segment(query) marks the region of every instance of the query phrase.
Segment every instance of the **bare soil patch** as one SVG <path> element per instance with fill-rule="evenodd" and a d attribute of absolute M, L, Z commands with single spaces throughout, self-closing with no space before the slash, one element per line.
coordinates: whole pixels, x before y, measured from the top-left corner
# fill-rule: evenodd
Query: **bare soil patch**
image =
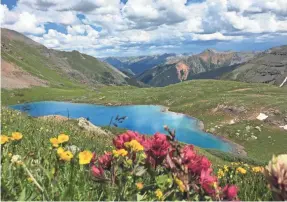
<path fill-rule="evenodd" d="M 1 60 L 1 88 L 9 89 L 13 89 L 28 88 L 34 86 L 47 86 L 48 82 L 40 79 L 24 71 L 15 65 L 8 62 L 2 59 Z"/>

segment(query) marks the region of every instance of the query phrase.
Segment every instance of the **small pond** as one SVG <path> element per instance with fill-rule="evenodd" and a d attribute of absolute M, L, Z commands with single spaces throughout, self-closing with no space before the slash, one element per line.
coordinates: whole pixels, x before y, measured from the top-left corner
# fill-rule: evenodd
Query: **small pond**
<path fill-rule="evenodd" d="M 210 148 L 225 151 L 231 151 L 232 147 L 230 144 L 219 138 L 211 134 L 202 131 L 198 128 L 197 120 L 189 116 L 183 114 L 165 111 L 164 113 L 164 107 L 152 105 L 141 105 L 119 106 L 109 106 L 89 104 L 84 104 L 64 102 L 46 101 L 41 102 L 34 102 L 9 106 L 14 109 L 26 112 L 30 115 L 36 117 L 50 115 L 60 115 L 72 118 L 77 118 L 82 117 L 87 118 L 94 124 L 98 126 L 105 126 L 109 125 L 112 117 L 113 117 L 113 123 L 117 124 L 118 127 L 136 131 L 143 134 L 153 134 L 156 132 L 160 132 L 165 133 L 163 126 L 167 125 L 172 129 L 176 129 L 176 139 L 180 141 L 198 146 L 204 148 Z M 118 122 L 114 119 L 118 116 L 124 118 Z"/>

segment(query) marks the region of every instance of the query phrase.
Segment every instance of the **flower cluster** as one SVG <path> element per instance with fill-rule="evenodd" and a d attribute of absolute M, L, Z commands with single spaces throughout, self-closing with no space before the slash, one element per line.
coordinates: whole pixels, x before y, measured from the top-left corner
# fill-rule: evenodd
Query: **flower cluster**
<path fill-rule="evenodd" d="M 282 201 L 283 201 L 287 200 L 287 154 L 283 154 L 278 156 L 273 156 L 272 160 L 269 163 L 264 171 L 264 173 L 272 191 L 274 196 L 275 200 Z"/>
<path fill-rule="evenodd" d="M 182 146 L 172 139 L 175 137 L 157 133 L 149 138 L 132 131 L 128 131 L 114 138 L 113 142 L 116 149 L 96 158 L 95 153 L 91 162 L 91 172 L 96 179 L 105 181 L 109 181 L 114 184 L 121 181 L 118 177 L 115 172 L 119 173 L 119 168 L 126 175 L 132 175 L 129 179 L 133 179 L 133 183 L 137 191 L 143 192 L 144 183 L 138 178 L 148 173 L 152 177 L 156 173 L 167 176 L 168 186 L 154 185 L 156 190 L 152 195 L 158 200 L 163 200 L 167 199 L 165 194 L 174 188 L 184 195 L 182 199 L 188 199 L 189 194 L 194 191 L 201 196 L 208 196 L 215 200 L 232 200 L 237 199 L 237 187 L 233 185 L 227 185 L 223 187 L 219 186 L 218 178 L 213 173 L 211 162 L 204 156 L 198 154 L 192 145 Z"/>
<path fill-rule="evenodd" d="M 61 144 L 69 141 L 69 136 L 65 134 L 61 134 L 56 138 L 52 138 L 50 139 L 50 143 L 52 143 L 53 147 L 59 147 L 60 143 Z"/>
<path fill-rule="evenodd" d="M 1 145 L 2 145 L 9 142 L 10 141 L 18 141 L 22 139 L 23 137 L 22 133 L 18 132 L 13 132 L 10 137 L 5 135 L 1 135 Z"/>

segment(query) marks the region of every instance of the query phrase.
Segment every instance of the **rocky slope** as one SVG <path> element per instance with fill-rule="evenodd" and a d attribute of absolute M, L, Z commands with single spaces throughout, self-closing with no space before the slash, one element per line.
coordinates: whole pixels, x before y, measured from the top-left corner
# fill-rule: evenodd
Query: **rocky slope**
<path fill-rule="evenodd" d="M 163 54 L 161 55 L 144 56 L 132 57 L 112 57 L 102 58 L 101 60 L 108 63 L 113 66 L 121 70 L 123 69 L 127 69 L 132 72 L 136 75 L 138 75 L 151 68 L 157 65 L 164 63 L 166 63 L 170 57 L 177 56 L 174 54 Z"/>
<path fill-rule="evenodd" d="M 138 82 L 133 81 L 122 72 L 108 64 L 102 62 L 91 56 L 76 51 L 68 52 L 49 49 L 42 45 L 21 34 L 11 30 L 5 29 L 1 29 L 1 59 L 3 67 L 1 70 L 2 76 L 2 87 L 7 88 L 13 88 L 37 86 L 64 86 L 69 87 L 77 85 L 86 84 L 93 86 L 106 84 L 109 85 L 126 85 L 132 83 L 137 86 Z"/>
<path fill-rule="evenodd" d="M 137 79 L 143 82 L 153 86 L 164 86 L 176 83 L 187 80 L 204 78 L 205 77 L 210 79 L 212 78 L 216 78 L 227 72 L 234 70 L 237 66 L 248 61 L 254 57 L 255 53 L 233 52 L 219 52 L 215 50 L 209 49 L 197 55 L 178 57 L 171 58 L 166 64 L 161 64 L 151 69 L 146 71 L 137 77 Z M 204 73 L 209 73 L 209 75 L 204 75 Z"/>
<path fill-rule="evenodd" d="M 253 59 L 247 63 L 239 67 L 222 78 L 226 79 L 235 80 L 246 82 L 251 82 L 266 83 L 273 84 L 281 86 L 287 86 L 286 77 L 287 79 L 287 46 L 282 46 L 280 47 L 276 47 L 263 52 Z"/>

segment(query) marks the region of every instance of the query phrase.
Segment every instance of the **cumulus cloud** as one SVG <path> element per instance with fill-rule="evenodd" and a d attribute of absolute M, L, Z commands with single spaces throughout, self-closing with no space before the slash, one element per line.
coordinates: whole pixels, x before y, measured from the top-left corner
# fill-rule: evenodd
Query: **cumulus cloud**
<path fill-rule="evenodd" d="M 207 0 L 194 3 L 193 1 L 187 3 L 187 0 L 128 0 L 125 4 L 119 0 L 99 0 L 95 1 L 89 0 L 18 0 L 16 6 L 10 11 L 5 4 L 0 6 L 0 16 L 1 26 L 27 34 L 35 40 L 51 48 L 66 50 L 76 49 L 88 53 L 100 55 L 119 53 L 136 53 L 147 50 L 171 50 L 178 47 L 200 43 L 219 44 L 225 42 L 252 41 L 260 43 L 281 36 L 286 36 L 287 30 L 287 0 Z M 48 23 L 61 24 L 65 31 L 61 32 L 55 28 L 45 29 Z M 77 18 L 80 13 L 81 19 Z M 95 27 L 100 28 L 95 31 Z"/>

